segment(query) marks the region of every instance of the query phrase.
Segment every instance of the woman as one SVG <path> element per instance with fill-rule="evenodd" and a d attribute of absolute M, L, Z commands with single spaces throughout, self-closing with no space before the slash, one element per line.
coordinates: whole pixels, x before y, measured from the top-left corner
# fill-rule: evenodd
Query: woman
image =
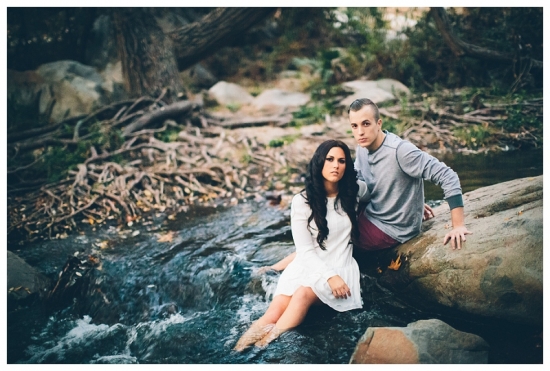
<path fill-rule="evenodd" d="M 345 143 L 335 140 L 328 140 L 320 145 L 315 152 L 308 166 L 304 191 L 294 196 L 291 206 L 291 228 L 296 250 L 296 257 L 286 267 L 279 280 L 272 302 L 264 315 L 254 323 L 240 338 L 234 349 L 240 352 L 253 343 L 259 347 L 264 347 L 284 332 L 294 328 L 302 322 L 311 305 L 323 303 L 338 311 L 345 311 L 363 307 L 360 292 L 360 275 L 358 266 L 352 255 L 353 242 L 358 235 L 356 216 L 357 198 L 368 194 L 366 184 L 356 180 L 356 175 L 349 149 Z"/>

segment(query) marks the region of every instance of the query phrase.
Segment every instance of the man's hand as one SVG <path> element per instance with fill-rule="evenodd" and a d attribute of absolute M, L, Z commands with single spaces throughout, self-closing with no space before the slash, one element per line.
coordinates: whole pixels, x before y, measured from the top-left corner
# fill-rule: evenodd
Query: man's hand
<path fill-rule="evenodd" d="M 466 226 L 459 226 L 453 228 L 450 232 L 445 235 L 443 243 L 445 246 L 450 240 L 452 249 L 461 249 L 461 248 L 466 240 L 465 235 L 474 234 L 467 230 Z"/>
<path fill-rule="evenodd" d="M 425 204 L 424 203 L 423 221 L 429 220 L 435 216 L 433 211 L 431 207 L 429 205 Z"/>
<path fill-rule="evenodd" d="M 347 297 L 351 297 L 351 293 L 349 288 L 342 278 L 338 275 L 330 277 L 327 281 L 330 287 L 333 294 L 337 299 L 341 298 L 342 299 L 347 299 Z"/>

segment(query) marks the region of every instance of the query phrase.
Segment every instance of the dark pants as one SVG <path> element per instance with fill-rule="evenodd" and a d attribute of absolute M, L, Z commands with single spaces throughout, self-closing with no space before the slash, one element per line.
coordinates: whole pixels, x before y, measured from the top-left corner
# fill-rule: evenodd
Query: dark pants
<path fill-rule="evenodd" d="M 356 246 L 362 250 L 369 251 L 373 251 L 385 249 L 393 247 L 400 243 L 387 235 L 383 232 L 371 222 L 367 218 L 364 212 L 361 212 L 358 218 L 359 240 Z"/>

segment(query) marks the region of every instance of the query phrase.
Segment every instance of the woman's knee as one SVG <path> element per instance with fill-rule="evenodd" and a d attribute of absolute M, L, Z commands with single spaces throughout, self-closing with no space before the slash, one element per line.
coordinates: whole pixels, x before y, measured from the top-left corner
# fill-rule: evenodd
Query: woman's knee
<path fill-rule="evenodd" d="M 293 296 L 293 297 L 297 300 L 313 304 L 317 299 L 316 295 L 310 287 L 308 287 L 300 286 L 296 291 Z"/>
<path fill-rule="evenodd" d="M 272 301 L 269 306 L 267 310 L 263 316 L 265 320 L 270 323 L 274 323 L 277 321 L 287 308 L 291 298 L 290 296 L 281 295 L 277 295 Z"/>

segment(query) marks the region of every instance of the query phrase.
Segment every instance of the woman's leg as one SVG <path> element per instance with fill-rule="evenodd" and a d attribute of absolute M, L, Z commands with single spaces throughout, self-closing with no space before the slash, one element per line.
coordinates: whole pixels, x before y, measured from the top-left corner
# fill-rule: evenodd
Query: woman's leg
<path fill-rule="evenodd" d="M 255 345 L 260 347 L 264 347 L 279 336 L 284 332 L 299 325 L 305 317 L 311 305 L 321 302 L 310 287 L 301 286 L 296 291 L 291 298 L 286 308 L 272 329 L 261 339 Z"/>
<path fill-rule="evenodd" d="M 291 299 L 291 296 L 281 295 L 277 295 L 270 304 L 265 314 L 252 324 L 250 327 L 241 337 L 234 348 L 237 351 L 242 351 L 248 346 L 254 343 L 264 337 L 279 319 L 286 309 Z"/>

